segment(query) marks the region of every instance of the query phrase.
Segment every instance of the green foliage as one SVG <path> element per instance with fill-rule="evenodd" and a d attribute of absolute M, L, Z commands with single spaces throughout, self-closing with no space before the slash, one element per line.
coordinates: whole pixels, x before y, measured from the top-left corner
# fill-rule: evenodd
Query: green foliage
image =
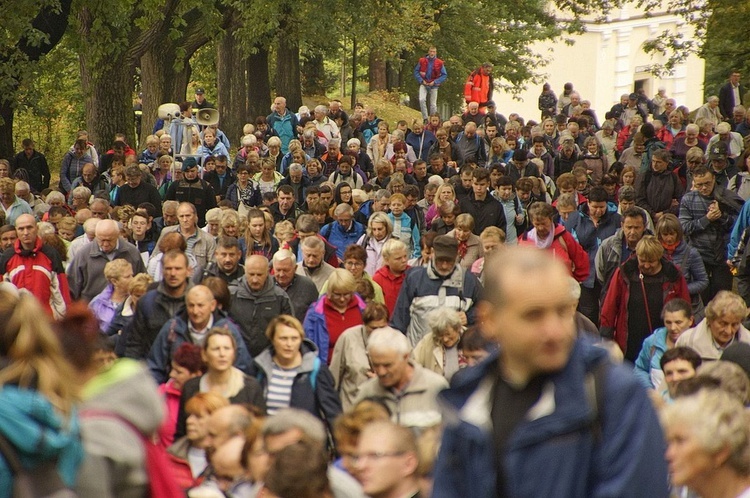
<path fill-rule="evenodd" d="M 718 94 L 719 88 L 726 83 L 730 71 L 736 70 L 741 72 L 745 80 L 750 73 L 750 47 L 747 43 L 745 33 L 747 32 L 746 21 L 750 15 L 750 2 L 745 1 L 735 2 L 724 0 L 714 0 L 710 2 L 712 11 L 706 25 L 706 37 L 700 53 L 706 62 L 706 68 L 704 90 L 706 96 Z"/>

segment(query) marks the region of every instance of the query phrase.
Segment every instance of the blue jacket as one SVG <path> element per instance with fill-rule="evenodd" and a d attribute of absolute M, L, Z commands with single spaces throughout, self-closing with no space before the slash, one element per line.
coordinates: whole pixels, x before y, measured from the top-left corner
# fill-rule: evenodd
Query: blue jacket
<path fill-rule="evenodd" d="M 609 364 L 603 369 L 595 389 L 601 389 L 603 404 L 594 407 L 586 393 L 586 380 L 601 362 L 606 361 L 607 352 L 579 338 L 573 346 L 567 365 L 560 371 L 551 375 L 539 401 L 532 409 L 536 415 L 520 422 L 509 439 L 504 462 L 509 497 L 558 497 L 575 498 L 620 497 L 668 497 L 668 474 L 664 454 L 666 446 L 658 419 L 645 391 L 625 366 Z M 433 498 L 453 498 L 458 497 L 487 498 L 496 497 L 496 468 L 491 416 L 492 388 L 497 367 L 497 352 L 479 365 L 454 378 L 452 388 L 442 392 L 439 398 L 444 406 L 443 420 L 445 427 L 439 455 L 434 470 Z M 595 423 L 601 434 L 595 435 Z"/>
<path fill-rule="evenodd" d="M 277 111 L 272 112 L 266 119 L 268 125 L 278 135 L 282 142 L 281 152 L 285 154 L 288 153 L 288 148 L 289 142 L 297 136 L 297 126 L 299 126 L 299 122 L 295 114 L 288 109 L 287 109 L 284 116 L 281 116 Z"/>
<path fill-rule="evenodd" d="M 676 266 L 678 267 L 685 278 L 688 286 L 688 290 L 691 296 L 697 296 L 707 288 L 709 284 L 709 279 L 702 259 L 699 252 L 692 246 L 683 240 L 670 255 L 665 252 L 664 256 Z"/>
<path fill-rule="evenodd" d="M 178 348 L 185 342 L 194 343 L 188 331 L 188 320 L 187 313 L 184 309 L 175 317 L 166 322 L 161 329 L 152 346 L 147 359 L 148 368 L 157 384 L 163 384 L 168 380 L 171 367 L 171 359 Z M 252 359 L 236 324 L 229 319 L 226 313 L 217 309 L 213 315 L 214 321 L 213 326 L 229 329 L 233 335 L 237 344 L 235 367 L 249 374 L 251 371 Z"/>
<path fill-rule="evenodd" d="M 579 206 L 577 211 L 572 212 L 565 223 L 566 230 L 570 232 L 587 253 L 589 258 L 590 268 L 595 268 L 595 260 L 596 254 L 603 240 L 614 235 L 621 223 L 621 216 L 616 212 L 617 208 L 614 204 L 608 204 L 608 210 L 600 220 L 598 225 L 595 227 L 589 215 L 589 207 L 587 203 Z M 594 287 L 596 273 L 591 271 L 587 279 L 580 283 L 585 287 L 590 289 Z"/>
<path fill-rule="evenodd" d="M 732 259 L 736 252 L 744 231 L 750 224 L 750 203 L 745 203 L 739 213 L 734 224 L 727 248 L 727 259 Z"/>
<path fill-rule="evenodd" d="M 364 226 L 359 222 L 352 220 L 352 224 L 348 230 L 344 230 L 342 225 L 336 221 L 323 226 L 319 233 L 331 244 L 336 247 L 336 253 L 338 258 L 343 261 L 344 253 L 346 249 L 349 245 L 356 244 L 359 239 L 365 232 Z"/>
<path fill-rule="evenodd" d="M 421 257 L 420 234 L 418 226 L 413 221 L 411 216 L 405 211 L 400 216 L 401 227 L 399 233 L 393 232 L 392 236 L 402 241 L 407 247 L 407 255 L 411 258 L 417 258 Z M 394 227 L 395 225 L 395 217 L 390 211 L 387 215 Z"/>
<path fill-rule="evenodd" d="M 660 363 L 661 358 L 667 349 L 666 339 L 667 335 L 667 331 L 665 327 L 660 327 L 644 340 L 642 346 L 641 350 L 634 364 L 634 372 L 639 381 L 648 389 L 654 389 L 659 387 L 652 382 L 652 371 L 658 372 L 657 376 L 663 379 L 663 375 Z"/>
<path fill-rule="evenodd" d="M 34 475 L 34 469 L 42 464 L 56 459 L 58 472 L 63 482 L 68 486 L 73 486 L 80 465 L 83 460 L 84 454 L 80 439 L 78 418 L 74 416 L 68 421 L 64 421 L 46 398 L 37 391 L 24 389 L 10 385 L 4 385 L 0 391 L 0 432 L 16 450 L 22 465 Z M 5 458 L 0 458 L 0 498 L 11 498 L 13 478 Z"/>
<path fill-rule="evenodd" d="M 438 141 L 436 137 L 430 130 L 423 130 L 422 134 L 409 133 L 406 138 L 406 143 L 411 146 L 419 159 L 426 161 L 428 161 L 430 148 Z"/>
<path fill-rule="evenodd" d="M 301 345 L 302 361 L 292 385 L 290 407 L 304 410 L 321 419 L 332 433 L 334 420 L 343 412 L 340 400 L 334 386 L 334 379 L 324 360 L 320 360 L 316 346 L 308 339 L 304 339 Z M 273 346 L 269 346 L 255 359 L 254 368 L 256 372 L 255 376 L 263 389 L 264 395 L 267 400 L 268 392 L 268 380 L 273 370 Z M 313 375 L 315 379 L 314 386 L 312 381 Z M 317 368 L 317 374 L 313 373 Z"/>
<path fill-rule="evenodd" d="M 330 341 L 324 311 L 324 302 L 326 295 L 324 294 L 316 301 L 311 304 L 305 317 L 303 326 L 305 331 L 305 337 L 315 344 L 321 358 L 325 362 L 329 355 L 329 349 Z M 354 297 L 361 312 L 363 312 L 366 306 L 366 302 L 355 292 Z"/>

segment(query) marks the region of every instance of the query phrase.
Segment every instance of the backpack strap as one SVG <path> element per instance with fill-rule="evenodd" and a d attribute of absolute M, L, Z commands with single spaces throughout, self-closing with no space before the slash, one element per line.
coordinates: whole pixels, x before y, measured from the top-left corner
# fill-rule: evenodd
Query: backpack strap
<path fill-rule="evenodd" d="M 316 391 L 316 387 L 317 379 L 320 369 L 321 365 L 321 361 L 319 356 L 315 356 L 313 364 L 313 368 L 310 375 L 310 382 L 314 393 Z"/>
<path fill-rule="evenodd" d="M 591 430 L 596 444 L 600 443 L 603 437 L 603 433 L 601 420 L 602 408 L 604 405 L 604 391 L 605 377 L 609 368 L 609 362 L 605 359 L 597 364 L 591 371 L 586 374 L 584 381 L 584 386 L 588 403 L 592 413 L 591 426 Z"/>

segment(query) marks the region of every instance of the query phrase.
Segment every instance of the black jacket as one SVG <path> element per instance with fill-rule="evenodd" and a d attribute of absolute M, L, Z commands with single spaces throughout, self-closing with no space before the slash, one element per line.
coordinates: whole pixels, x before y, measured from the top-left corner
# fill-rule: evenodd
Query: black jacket
<path fill-rule="evenodd" d="M 459 203 L 461 213 L 466 213 L 471 214 L 475 221 L 473 233 L 477 235 L 481 234 L 484 229 L 490 226 L 495 226 L 507 233 L 507 222 L 502 204 L 495 199 L 488 192 L 483 202 L 476 200 L 473 191 L 470 195 L 462 199 Z"/>
<path fill-rule="evenodd" d="M 289 297 L 282 289 L 275 285 L 273 278 L 269 276 L 263 288 L 257 292 L 250 289 L 245 278 L 241 279 L 237 287 L 232 294 L 232 303 L 230 309 L 230 316 L 240 327 L 243 338 L 252 357 L 259 355 L 270 343 L 266 337 L 265 332 L 267 326 L 273 318 L 281 314 L 295 315 Z"/>

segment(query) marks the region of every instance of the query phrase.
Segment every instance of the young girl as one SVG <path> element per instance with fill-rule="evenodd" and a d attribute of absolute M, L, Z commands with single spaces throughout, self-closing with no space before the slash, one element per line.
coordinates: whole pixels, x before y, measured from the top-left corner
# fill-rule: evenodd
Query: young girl
<path fill-rule="evenodd" d="M 248 211 L 247 217 L 248 221 L 244 237 L 239 240 L 240 244 L 243 260 L 248 256 L 257 254 L 262 255 L 269 259 L 278 249 L 278 243 L 271 235 L 271 231 L 267 228 L 265 214 L 258 209 L 253 208 Z"/>
<path fill-rule="evenodd" d="M 586 164 L 587 168 L 587 173 L 589 174 L 594 185 L 599 185 L 605 172 L 608 170 L 608 162 L 606 157 L 604 154 L 597 138 L 593 136 L 590 136 L 584 140 L 584 153 L 582 159 Z"/>
<path fill-rule="evenodd" d="M 430 230 L 438 235 L 444 235 L 453 230 L 456 217 L 459 212 L 458 206 L 454 202 L 448 201 L 444 201 L 438 208 L 439 217 L 434 219 L 432 224 Z"/>
<path fill-rule="evenodd" d="M 411 217 L 404 212 L 406 204 L 406 197 L 402 194 L 393 194 L 390 199 L 390 207 L 391 211 L 388 215 L 393 225 L 393 237 L 397 238 L 403 242 L 407 247 L 407 252 L 410 258 L 416 258 L 421 255 L 420 242 L 420 234 L 416 225 L 412 224 Z"/>
<path fill-rule="evenodd" d="M 633 166 L 627 165 L 623 167 L 622 172 L 620 178 L 620 186 L 631 186 L 635 188 L 635 184 L 637 175 L 637 169 Z"/>
<path fill-rule="evenodd" d="M 508 147 L 504 138 L 500 137 L 496 137 L 492 139 L 490 149 L 488 156 L 487 167 L 491 168 L 496 165 L 501 165 L 504 167 L 506 163 L 505 158 Z"/>

